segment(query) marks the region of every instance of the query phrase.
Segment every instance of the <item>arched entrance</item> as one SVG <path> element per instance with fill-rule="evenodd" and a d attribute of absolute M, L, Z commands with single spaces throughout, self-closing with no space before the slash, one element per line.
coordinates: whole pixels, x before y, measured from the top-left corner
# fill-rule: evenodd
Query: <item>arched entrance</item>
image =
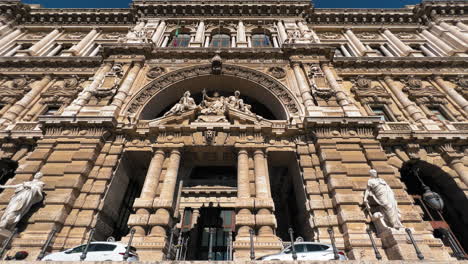
<path fill-rule="evenodd" d="M 209 91 L 217 91 L 223 93 L 231 94 L 238 90 L 245 99 L 252 104 L 253 109 L 258 110 L 260 115 L 268 112 L 274 119 L 281 120 L 287 120 L 294 116 L 298 116 L 304 112 L 298 101 L 288 88 L 272 77 L 264 73 L 243 67 L 231 65 L 224 65 L 220 74 L 212 74 L 212 65 L 200 65 L 181 69 L 164 75 L 156 79 L 147 85 L 134 96 L 127 107 L 129 114 L 140 120 L 150 120 L 156 118 L 169 107 L 179 100 L 185 91 L 189 91 L 195 96 L 205 89 Z"/>
<path fill-rule="evenodd" d="M 423 218 L 425 221 L 429 221 L 434 229 L 434 236 L 442 239 L 445 245 L 451 247 L 456 258 L 467 257 L 468 247 L 468 212 L 468 200 L 465 193 L 459 188 L 453 178 L 439 167 L 422 160 L 411 160 L 403 164 L 400 170 L 402 181 L 406 184 L 408 193 L 414 198 L 416 204 L 420 206 L 424 213 Z M 423 198 L 424 189 L 423 184 L 428 186 L 434 192 L 438 193 L 442 198 L 444 203 L 444 207 L 442 211 L 433 210 Z"/>

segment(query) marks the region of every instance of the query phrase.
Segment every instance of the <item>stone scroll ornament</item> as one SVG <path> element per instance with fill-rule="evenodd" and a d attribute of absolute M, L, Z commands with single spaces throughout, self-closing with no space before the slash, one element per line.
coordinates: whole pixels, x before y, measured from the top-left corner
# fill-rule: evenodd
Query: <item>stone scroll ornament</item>
<path fill-rule="evenodd" d="M 25 215 L 29 212 L 32 206 L 37 203 L 42 201 L 43 197 L 42 192 L 45 183 L 40 180 L 43 175 L 40 171 L 34 175 L 33 180 L 24 182 L 20 184 L 14 185 L 0 185 L 0 189 L 15 189 L 15 193 L 11 198 L 9 203 L 5 209 L 2 216 L 0 220 L 0 229 L 12 230 L 21 219 Z"/>
<path fill-rule="evenodd" d="M 367 188 L 364 194 L 364 204 L 371 215 L 373 221 L 380 221 L 376 223 L 383 226 L 385 228 L 399 229 L 403 227 L 400 218 L 399 210 L 397 206 L 397 202 L 394 194 L 392 190 L 385 180 L 378 178 L 377 171 L 372 169 L 370 172 L 371 177 L 368 181 Z M 377 205 L 372 209 L 369 202 L 369 198 L 373 199 Z"/>

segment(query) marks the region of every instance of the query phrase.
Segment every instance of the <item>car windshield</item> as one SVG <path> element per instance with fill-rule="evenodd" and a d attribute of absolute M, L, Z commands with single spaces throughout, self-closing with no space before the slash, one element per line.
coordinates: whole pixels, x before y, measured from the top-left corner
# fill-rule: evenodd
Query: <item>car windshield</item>
<path fill-rule="evenodd" d="M 81 245 L 79 246 L 74 248 L 66 252 L 69 253 L 79 253 L 83 252 L 83 251 L 86 246 L 87 245 Z"/>
<path fill-rule="evenodd" d="M 325 245 L 313 244 L 296 244 L 294 246 L 296 253 L 313 252 L 327 250 L 329 247 Z M 290 246 L 283 250 L 283 253 L 287 254 L 291 254 L 292 253 L 291 246 Z"/>
<path fill-rule="evenodd" d="M 116 245 L 107 244 L 95 243 L 90 245 L 89 250 L 90 252 L 103 251 L 113 251 L 116 247 Z"/>

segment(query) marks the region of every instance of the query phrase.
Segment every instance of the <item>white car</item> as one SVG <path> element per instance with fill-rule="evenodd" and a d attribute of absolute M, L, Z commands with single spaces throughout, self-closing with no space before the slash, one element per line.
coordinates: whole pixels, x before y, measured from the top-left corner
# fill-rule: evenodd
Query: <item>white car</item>
<path fill-rule="evenodd" d="M 294 247 L 296 251 L 298 261 L 307 260 L 334 260 L 334 254 L 332 245 L 319 243 L 312 242 L 295 242 Z M 288 246 L 279 253 L 275 254 L 267 255 L 259 258 L 258 260 L 293 260 L 292 251 L 292 247 Z M 347 260 L 344 252 L 338 251 L 339 260 Z"/>
<path fill-rule="evenodd" d="M 124 256 L 126 251 L 127 245 L 121 243 L 115 242 L 91 242 L 86 256 L 85 261 L 123 261 Z M 86 246 L 86 244 L 70 249 L 60 252 L 52 253 L 44 257 L 41 261 L 80 261 L 80 257 L 82 253 Z M 129 256 L 127 260 L 132 262 L 139 260 L 138 256 L 134 247 L 130 247 Z"/>

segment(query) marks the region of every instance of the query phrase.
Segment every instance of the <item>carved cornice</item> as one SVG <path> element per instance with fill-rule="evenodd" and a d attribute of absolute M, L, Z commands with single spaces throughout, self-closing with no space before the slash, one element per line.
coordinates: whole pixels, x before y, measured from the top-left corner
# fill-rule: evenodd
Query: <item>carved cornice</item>
<path fill-rule="evenodd" d="M 468 70 L 467 69 L 468 63 L 465 58 L 459 57 L 443 57 L 439 58 L 413 57 L 397 57 L 393 58 L 373 57 L 355 57 L 351 58 L 334 58 L 333 64 L 336 69 L 340 71 L 340 75 L 351 76 L 361 75 L 364 73 L 371 75 L 376 75 L 387 74 L 407 76 L 409 74 L 428 76 L 432 75 L 434 69 L 437 69 L 437 72 L 443 75 L 450 75 L 455 76 L 468 74 Z"/>
<path fill-rule="evenodd" d="M 70 74 L 70 72 L 94 74 L 95 69 L 101 65 L 102 59 L 101 57 L 0 57 L 0 71 L 5 74 L 9 73 L 16 74 L 23 74 L 27 73 L 34 74 L 36 73 L 41 74 L 45 72 L 57 74 Z"/>
<path fill-rule="evenodd" d="M 21 17 L 20 23 L 27 24 L 53 24 L 68 25 L 72 24 L 93 25 L 110 24 L 108 25 L 130 24 L 134 24 L 136 20 L 132 9 L 53 9 L 39 8 L 37 9 L 31 9 L 31 11 Z"/>

